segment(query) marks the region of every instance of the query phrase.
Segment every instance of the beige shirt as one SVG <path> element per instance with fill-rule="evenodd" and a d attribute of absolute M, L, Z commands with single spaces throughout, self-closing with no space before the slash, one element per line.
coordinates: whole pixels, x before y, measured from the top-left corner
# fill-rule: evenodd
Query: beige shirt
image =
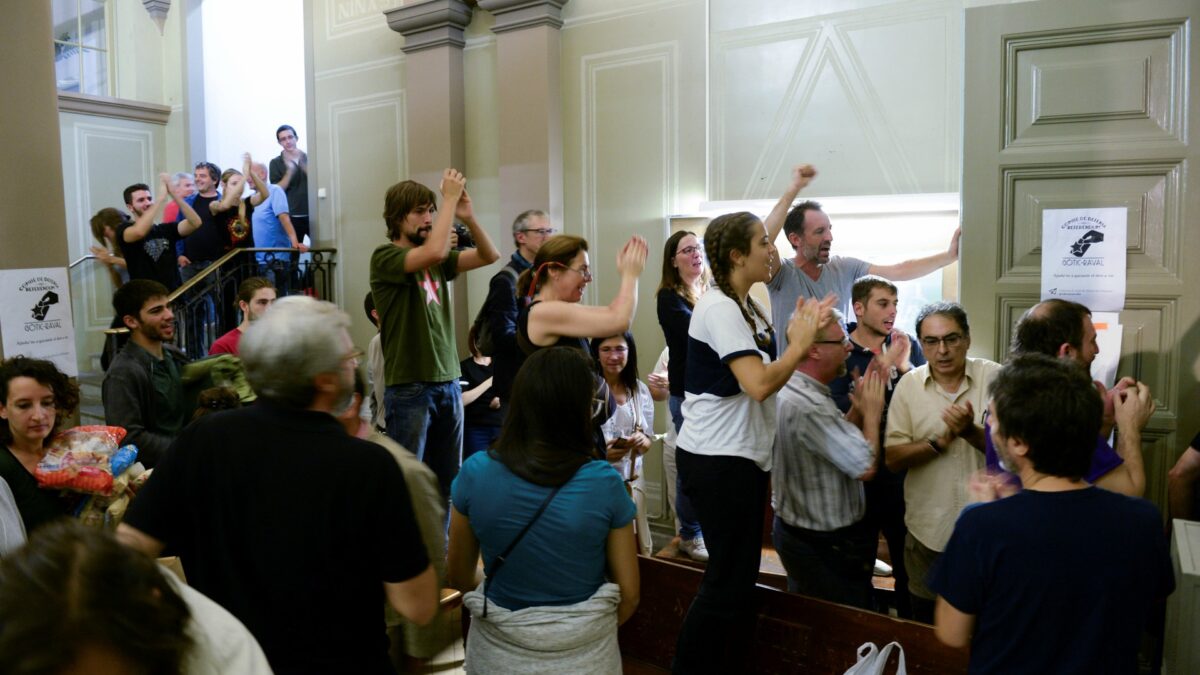
<path fill-rule="evenodd" d="M 909 468 L 904 483 L 906 509 L 905 524 L 914 537 L 933 551 L 943 551 L 950 537 L 959 513 L 968 503 L 967 483 L 970 475 L 985 467 L 984 453 L 957 437 L 939 456 L 924 464 Z M 928 364 L 913 369 L 898 381 L 889 406 L 885 447 L 927 440 L 944 434 L 947 430 L 940 413 L 949 405 L 971 403 L 977 425 L 982 426 L 982 418 L 988 403 L 987 387 L 1001 365 L 985 359 L 967 358 L 966 376 L 956 392 L 948 394 L 931 378 Z"/>

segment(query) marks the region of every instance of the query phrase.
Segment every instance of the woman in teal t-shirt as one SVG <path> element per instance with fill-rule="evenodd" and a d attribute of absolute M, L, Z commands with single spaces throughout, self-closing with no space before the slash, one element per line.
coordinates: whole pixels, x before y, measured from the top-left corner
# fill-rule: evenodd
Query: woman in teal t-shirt
<path fill-rule="evenodd" d="M 497 668 L 521 670 L 520 654 L 532 639 L 543 650 L 554 650 L 566 672 L 575 660 L 614 659 L 619 673 L 616 626 L 631 616 L 638 602 L 638 574 L 632 522 L 636 511 L 620 477 L 607 462 L 593 459 L 591 434 L 595 383 L 590 362 L 582 350 L 553 346 L 531 354 L 513 383 L 510 412 L 493 449 L 473 455 L 463 466 L 453 485 L 448 566 L 448 584 L 469 593 L 464 600 L 475 622 L 468 638 L 466 668 L 475 673 Z M 476 569 L 481 552 L 489 582 L 477 588 Z M 611 653 L 597 649 L 611 642 Z"/>

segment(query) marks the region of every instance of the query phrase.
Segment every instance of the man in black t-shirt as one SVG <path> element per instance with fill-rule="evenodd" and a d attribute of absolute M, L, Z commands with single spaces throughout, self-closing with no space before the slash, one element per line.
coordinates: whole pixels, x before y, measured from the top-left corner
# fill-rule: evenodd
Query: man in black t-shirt
<path fill-rule="evenodd" d="M 406 618 L 421 625 L 431 621 L 438 608 L 438 581 L 424 548 L 402 471 L 385 448 L 347 435 L 334 415 L 351 401 L 358 355 L 347 332 L 349 318 L 330 303 L 303 296 L 288 296 L 248 327 L 238 346 L 248 381 L 260 398 L 251 406 L 207 415 L 185 428 L 132 505 L 116 536 L 122 541 L 150 555 L 158 555 L 167 544 L 180 555 L 191 585 L 229 610 L 256 635 L 275 673 L 391 673 L 381 604 L 385 599 Z"/>
<path fill-rule="evenodd" d="M 217 166 L 209 162 L 200 162 L 195 166 L 194 181 L 197 192 L 186 202 L 193 207 L 201 222 L 193 236 L 184 242 L 179 262 L 181 269 L 182 280 L 186 282 L 223 255 L 228 247 L 228 240 L 210 209 L 210 205 L 220 199 L 220 194 L 217 189 L 221 172 Z"/>
<path fill-rule="evenodd" d="M 171 190 L 168 174 L 162 173 L 160 177 L 160 193 L 157 200 L 152 200 L 149 186 L 139 183 L 131 185 L 125 189 L 123 194 L 127 207 L 135 220 L 118 225 L 116 231 L 116 241 L 125 260 L 130 279 L 150 279 L 163 284 L 171 292 L 181 284 L 176 257 L 175 242 L 192 234 L 202 222 L 194 210 Z M 169 200 L 175 202 L 185 218 L 177 223 L 154 223 Z"/>

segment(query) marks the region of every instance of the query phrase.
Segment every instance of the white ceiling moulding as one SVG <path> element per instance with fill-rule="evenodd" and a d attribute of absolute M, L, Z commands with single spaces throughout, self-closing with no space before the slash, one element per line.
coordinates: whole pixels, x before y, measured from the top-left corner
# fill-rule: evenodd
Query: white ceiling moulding
<path fill-rule="evenodd" d="M 142 0 L 143 6 L 157 25 L 161 35 L 163 34 L 165 24 L 172 0 Z"/>

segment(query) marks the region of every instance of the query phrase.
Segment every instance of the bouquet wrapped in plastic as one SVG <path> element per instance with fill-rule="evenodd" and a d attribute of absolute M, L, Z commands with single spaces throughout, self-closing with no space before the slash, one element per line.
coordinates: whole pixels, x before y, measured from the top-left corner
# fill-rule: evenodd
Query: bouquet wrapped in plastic
<path fill-rule="evenodd" d="M 134 445 L 119 447 L 127 431 L 119 427 L 103 426 L 78 426 L 59 433 L 52 441 L 49 449 L 36 468 L 34 473 L 40 487 L 64 489 L 93 494 L 108 496 L 113 494 L 115 478 L 120 477 L 136 459 L 137 449 Z M 119 484 L 122 491 L 125 484 Z"/>

